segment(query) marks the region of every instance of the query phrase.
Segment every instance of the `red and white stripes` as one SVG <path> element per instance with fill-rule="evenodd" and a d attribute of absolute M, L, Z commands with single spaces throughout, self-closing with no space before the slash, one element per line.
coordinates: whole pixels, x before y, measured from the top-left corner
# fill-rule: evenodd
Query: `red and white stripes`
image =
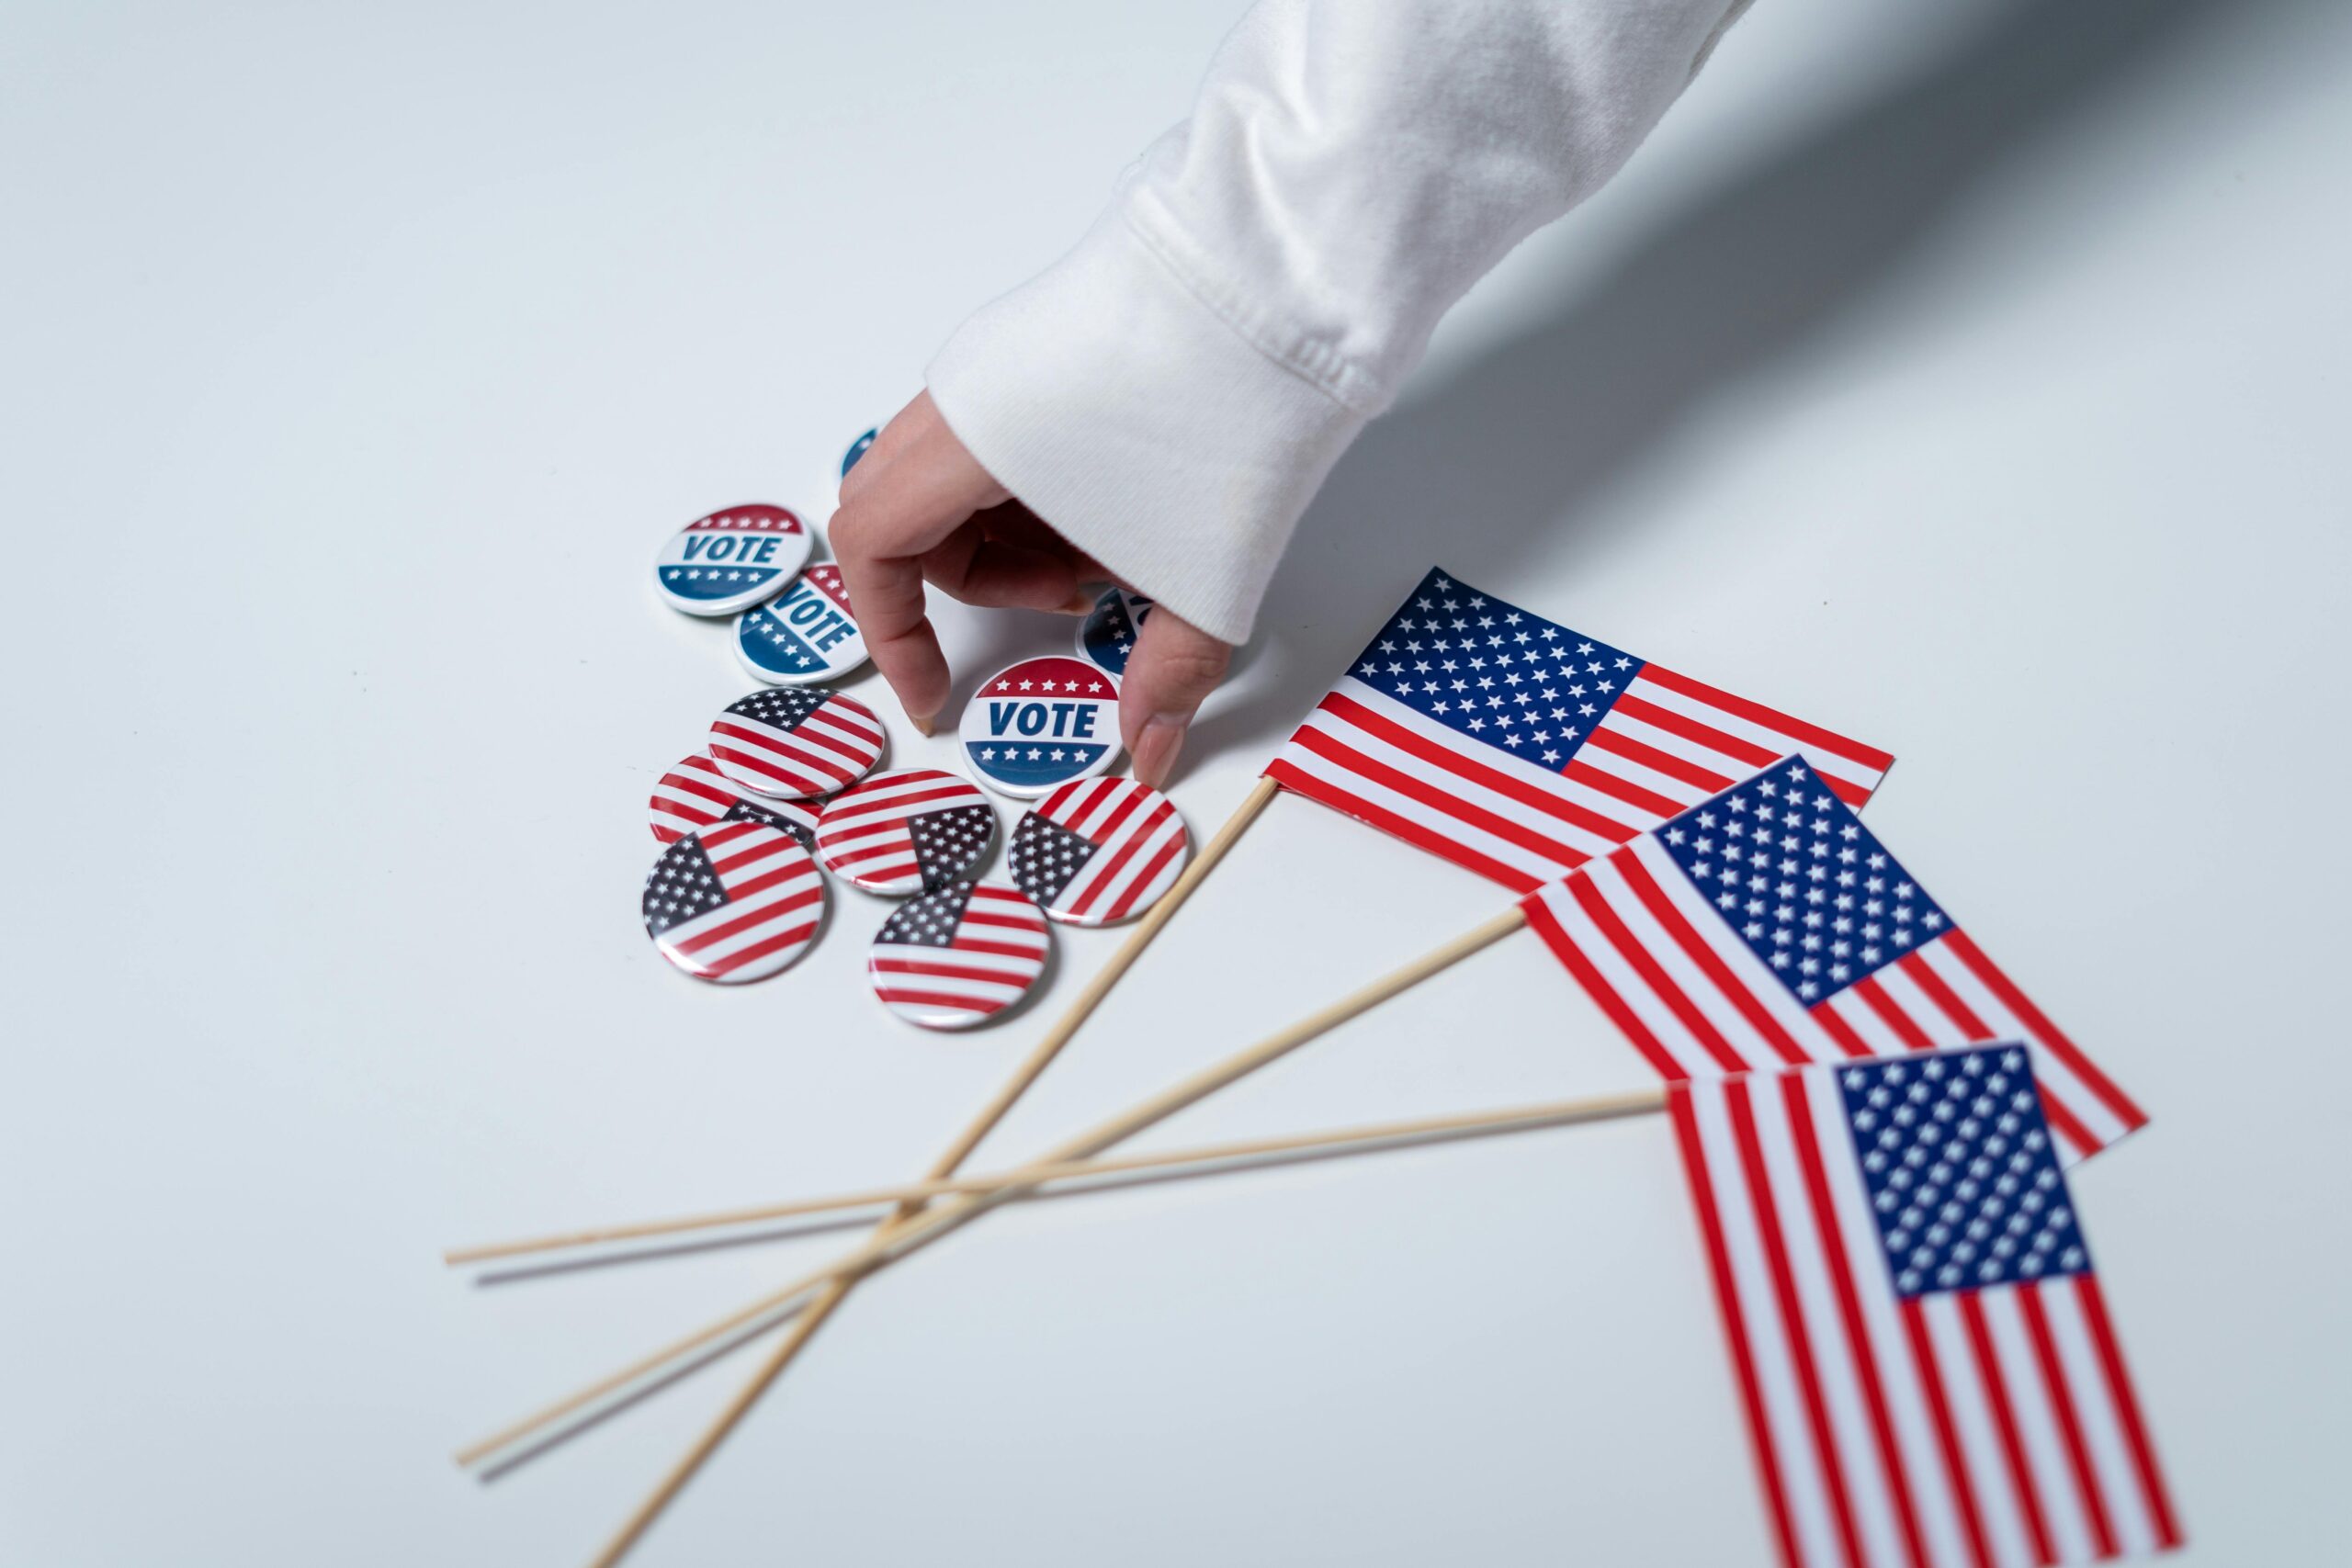
<path fill-rule="evenodd" d="M 682 760 L 658 781 L 648 804 L 650 828 L 657 840 L 666 845 L 686 833 L 718 823 L 738 807 L 750 806 L 813 835 L 818 813 L 799 802 L 752 795 L 719 773 L 707 753 L 698 752 Z"/>
<path fill-rule="evenodd" d="M 842 790 L 876 766 L 886 746 L 885 732 L 878 717 L 855 700 L 815 687 L 758 694 L 729 707 L 711 726 L 707 748 L 718 770 L 729 778 L 763 795 L 800 799 Z M 790 724 L 762 719 L 763 712 L 796 712 L 786 702 L 762 704 L 762 697 L 786 698 L 798 696 L 818 698 Z"/>
<path fill-rule="evenodd" d="M 2051 1124 L 2072 1159 L 2088 1156 L 2143 1124 L 2146 1115 L 1956 927 L 1886 967 L 1808 1009 L 1724 922 L 1655 837 L 1647 835 L 1521 901 L 1530 922 L 1562 963 L 1662 1077 L 1671 1080 L 2007 1040 L 2032 1046 Z"/>
<path fill-rule="evenodd" d="M 1561 765 L 1548 765 L 1540 745 L 1515 753 L 1449 728 L 1351 676 L 1343 678 L 1278 753 L 1266 773 L 1277 782 L 1511 888 L 1525 893 L 1720 792 L 1781 757 L 1803 750 L 1834 793 L 1852 806 L 1863 803 L 1892 764 L 1893 755 L 1654 666 L 1645 666 Z"/>
<path fill-rule="evenodd" d="M 975 784 L 956 774 L 934 769 L 913 769 L 880 774 L 828 800 L 819 814 L 815 849 L 826 869 L 871 892 L 902 895 L 920 891 L 928 878 L 912 826 L 915 818 L 975 807 L 987 817 L 970 818 L 977 831 L 960 836 L 972 841 L 962 864 L 933 863 L 939 874 L 929 880 L 959 874 L 984 855 L 993 836 L 994 813 L 987 796 Z"/>
<path fill-rule="evenodd" d="M 1690 1082 L 1671 1091 L 1671 1107 L 1781 1555 L 1791 1566 L 1973 1568 L 2103 1559 L 2177 1545 L 2181 1536 L 2095 1274 L 1903 1297 L 1894 1289 L 1831 1067 Z"/>
<path fill-rule="evenodd" d="M 737 821 L 721 824 L 679 840 L 679 844 L 698 844 L 724 897 L 713 908 L 657 930 L 658 906 L 664 890 L 659 881 L 650 881 L 643 899 L 649 926 L 658 949 L 675 965 L 698 978 L 729 984 L 748 982 L 775 974 L 796 961 L 815 939 L 824 913 L 823 879 L 809 853 L 786 833 L 757 822 Z M 668 866 L 677 847 L 675 843 L 662 863 Z"/>
<path fill-rule="evenodd" d="M 868 953 L 869 976 L 876 996 L 894 1014 L 926 1029 L 956 1030 L 981 1024 L 1019 1001 L 1043 975 L 1050 951 L 1050 931 L 1038 907 L 1010 884 L 957 882 L 910 900 L 886 922 Z"/>
<path fill-rule="evenodd" d="M 1187 824 L 1166 795 L 1128 777 L 1076 780 L 1055 790 L 1031 811 L 1096 846 L 1094 852 L 1043 907 L 1047 917 L 1080 926 L 1099 926 L 1123 920 L 1149 908 L 1175 884 L 1190 857 Z"/>

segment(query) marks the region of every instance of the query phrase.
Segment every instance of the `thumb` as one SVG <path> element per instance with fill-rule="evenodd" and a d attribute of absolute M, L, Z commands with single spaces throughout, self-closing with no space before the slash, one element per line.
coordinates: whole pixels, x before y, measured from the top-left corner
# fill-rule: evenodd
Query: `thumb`
<path fill-rule="evenodd" d="M 1231 647 L 1181 619 L 1163 606 L 1155 606 L 1143 622 L 1121 682 L 1121 730 L 1137 780 L 1155 788 L 1163 785 L 1171 771 L 1186 731 L 1200 705 L 1225 676 L 1233 652 Z"/>

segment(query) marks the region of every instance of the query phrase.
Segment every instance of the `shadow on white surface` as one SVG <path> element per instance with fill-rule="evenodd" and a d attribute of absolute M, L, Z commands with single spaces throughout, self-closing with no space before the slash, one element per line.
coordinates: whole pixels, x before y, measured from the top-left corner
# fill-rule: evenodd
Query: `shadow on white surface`
<path fill-rule="evenodd" d="M 1595 285 L 1562 299 L 1558 312 L 1438 384 L 1414 387 L 1398 408 L 1373 423 L 1341 462 L 1306 515 L 1263 609 L 1258 661 L 1275 674 L 1200 724 L 1193 745 L 1261 755 L 1313 705 L 1408 585 L 1434 562 L 1506 597 L 1527 563 L 1564 547 L 1592 551 L 1614 542 L 1590 536 L 1588 503 L 1650 456 L 1696 407 L 1804 345 L 1917 257 L 1971 191 L 2165 58 L 2184 34 L 2220 16 L 2259 27 L 2271 5 L 2224 6 L 2217 0 L 2154 0 L 2125 6 L 2010 6 L 1924 72 L 1790 146 L 1672 220 Z M 1577 628 L 1605 638 L 1625 635 L 1605 626 Z"/>

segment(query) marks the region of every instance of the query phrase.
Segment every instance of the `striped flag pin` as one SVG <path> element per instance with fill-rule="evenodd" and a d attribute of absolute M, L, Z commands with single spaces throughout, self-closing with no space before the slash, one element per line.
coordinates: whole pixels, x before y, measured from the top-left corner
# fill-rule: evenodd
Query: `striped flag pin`
<path fill-rule="evenodd" d="M 867 891 L 890 896 L 910 895 L 967 874 L 986 854 L 995 840 L 996 809 L 975 785 L 958 775 L 934 769 L 914 769 L 878 774 L 827 801 L 818 817 L 814 849 L 825 869 Z"/>
<path fill-rule="evenodd" d="M 1008 872 L 1018 887 L 1037 902 L 1049 919 L 1083 927 L 1108 925 L 1143 913 L 1174 885 L 1191 856 L 1186 823 L 1165 795 L 1133 779 L 1105 777 L 1074 781 L 1057 789 L 1025 813 L 1013 832 L 1008 851 Z"/>
<path fill-rule="evenodd" d="M 854 783 L 876 766 L 885 750 L 886 737 L 880 719 L 860 702 L 821 687 L 769 687 L 738 700 L 712 721 L 707 745 L 716 768 L 728 779 L 759 795 L 792 799 L 831 795 Z"/>
<path fill-rule="evenodd" d="M 754 821 L 732 821 L 684 835 L 665 847 L 645 882 L 640 903 L 644 929 L 666 959 L 696 978 L 729 984 L 749 982 L 777 973 L 796 961 L 814 941 L 823 918 L 825 897 L 822 877 L 808 852 L 788 833 Z"/>
<path fill-rule="evenodd" d="M 1017 1004 L 1042 977 L 1052 948 L 1049 928 L 1039 908 L 1012 884 L 990 879 L 956 881 L 908 901 L 890 916 L 874 940 L 868 957 L 869 977 L 877 997 L 892 1013 L 920 1027 L 959 1031 L 989 1022 Z"/>

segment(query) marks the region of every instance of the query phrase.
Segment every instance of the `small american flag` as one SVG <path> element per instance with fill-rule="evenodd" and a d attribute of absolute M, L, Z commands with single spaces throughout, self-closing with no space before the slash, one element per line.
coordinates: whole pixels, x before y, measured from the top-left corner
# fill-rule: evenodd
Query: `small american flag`
<path fill-rule="evenodd" d="M 822 919 L 824 897 L 823 879 L 808 851 L 788 834 L 757 822 L 738 820 L 682 836 L 666 847 L 647 878 L 640 908 L 647 933 L 670 961 L 700 978 L 729 984 L 758 979 L 785 968 L 808 947 Z"/>
<path fill-rule="evenodd" d="M 818 813 L 803 802 L 748 797 L 742 788 L 719 773 L 707 753 L 698 752 L 681 761 L 660 779 L 649 801 L 649 821 L 654 837 L 665 845 L 687 833 L 725 821 L 750 820 L 775 827 L 792 835 L 805 848 L 813 848 Z"/>
<path fill-rule="evenodd" d="M 1019 1000 L 1042 975 L 1051 945 L 1046 922 L 1037 907 L 1016 888 L 997 882 L 960 880 L 907 901 L 885 922 L 869 953 L 868 968 L 875 992 L 896 1013 L 927 1028 L 957 1029 L 979 1024 Z"/>
<path fill-rule="evenodd" d="M 855 782 L 876 763 L 885 747 L 885 732 L 878 718 L 862 704 L 820 686 L 763 689 L 730 705 L 711 726 L 707 748 L 721 773 L 763 796 L 799 798 L 832 794 Z"/>
<path fill-rule="evenodd" d="M 941 770 L 917 769 L 879 775 L 831 798 L 822 807 L 816 835 L 816 850 L 825 868 L 873 892 L 910 893 L 939 886 L 967 872 L 987 852 L 994 839 L 998 818 L 987 797 L 969 781 Z"/>
<path fill-rule="evenodd" d="M 1663 1077 L 1682 1079 L 2002 1040 L 2022 1040 L 2032 1047 L 2050 1121 L 2075 1158 L 2091 1154 L 2144 1123 L 2146 1115 L 2052 1021 L 1918 885 L 1804 757 L 1784 760 L 1521 901 L 1531 925 Z"/>
<path fill-rule="evenodd" d="M 1166 795 L 1126 777 L 1073 781 L 1054 791 L 1025 814 L 1014 830 L 1008 852 L 1008 870 L 1015 884 L 1051 915 L 1080 925 L 1107 925 L 1147 908 L 1174 885 L 1187 859 L 1187 827 Z"/>
<path fill-rule="evenodd" d="M 1826 783 L 1850 805 L 1864 803 L 1894 761 L 1890 754 L 1681 675 L 1532 615 L 1431 570 L 1265 771 L 1279 783 L 1522 893 L 1563 874 L 1781 757 L 1804 749 L 1821 761 Z"/>
<path fill-rule="evenodd" d="M 2037 1095 L 2032 1053 L 2005 1045 L 1687 1082 L 1669 1090 L 1669 1102 L 1781 1554 L 1787 1563 L 1959 1568 L 2096 1560 L 2177 1546 L 2182 1539 Z"/>

